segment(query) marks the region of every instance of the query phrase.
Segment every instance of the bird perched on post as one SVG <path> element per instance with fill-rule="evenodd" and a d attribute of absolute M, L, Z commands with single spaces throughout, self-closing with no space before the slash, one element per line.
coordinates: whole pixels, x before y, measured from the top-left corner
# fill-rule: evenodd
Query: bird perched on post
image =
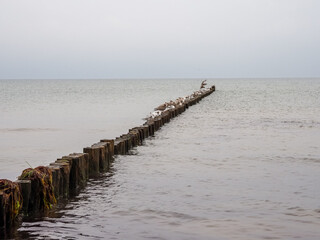
<path fill-rule="evenodd" d="M 205 88 L 206 84 L 207 85 L 206 81 L 208 80 L 203 80 L 205 81 L 202 81 L 200 89 Z"/>

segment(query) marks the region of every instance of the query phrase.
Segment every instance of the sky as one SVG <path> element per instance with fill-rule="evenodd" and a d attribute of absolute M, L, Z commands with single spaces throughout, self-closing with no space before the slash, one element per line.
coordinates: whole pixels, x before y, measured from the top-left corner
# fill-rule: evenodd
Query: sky
<path fill-rule="evenodd" d="M 320 77 L 320 0 L 314 0 L 107 0 L 0 0 L 0 79 L 35 79 L 144 78 L 221 78 Z"/>

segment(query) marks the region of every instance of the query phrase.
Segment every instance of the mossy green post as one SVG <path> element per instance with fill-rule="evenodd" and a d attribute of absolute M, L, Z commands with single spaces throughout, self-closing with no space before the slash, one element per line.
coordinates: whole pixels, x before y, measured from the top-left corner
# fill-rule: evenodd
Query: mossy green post
<path fill-rule="evenodd" d="M 28 214 L 29 208 L 29 203 L 31 191 L 31 180 L 17 180 L 16 182 L 19 186 L 23 200 L 22 211 L 24 214 Z"/>

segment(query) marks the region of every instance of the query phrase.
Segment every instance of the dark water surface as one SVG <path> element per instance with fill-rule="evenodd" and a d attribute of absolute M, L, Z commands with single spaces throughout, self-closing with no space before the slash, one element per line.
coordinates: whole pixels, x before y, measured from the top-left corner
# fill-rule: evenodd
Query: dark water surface
<path fill-rule="evenodd" d="M 320 233 L 320 101 L 320 83 L 319 79 L 290 80 L 253 79 L 249 80 L 211 80 L 217 87 L 217 91 L 173 120 L 156 133 L 154 137 L 147 139 L 143 145 L 133 150 L 130 155 L 117 157 L 110 172 L 105 174 L 100 179 L 90 181 L 87 187 L 74 199 L 51 215 L 43 218 L 26 221 L 20 226 L 15 236 L 18 239 L 30 238 L 41 239 L 320 239 Z"/>

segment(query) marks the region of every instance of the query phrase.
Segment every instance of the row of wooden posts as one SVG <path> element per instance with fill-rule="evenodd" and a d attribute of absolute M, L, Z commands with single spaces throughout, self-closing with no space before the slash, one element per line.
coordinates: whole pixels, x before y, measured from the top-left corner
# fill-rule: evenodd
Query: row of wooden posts
<path fill-rule="evenodd" d="M 141 126 L 130 129 L 127 133 L 120 136 L 114 139 L 102 139 L 101 141 L 83 149 L 83 153 L 74 153 L 59 159 L 45 167 L 31 168 L 24 170 L 21 176 L 19 176 L 17 181 L 13 182 L 6 180 L 0 180 L 0 232 L 5 232 L 13 225 L 18 215 L 30 215 L 37 212 L 45 211 L 52 208 L 60 199 L 67 199 L 71 196 L 78 194 L 79 190 L 82 189 L 90 178 L 98 177 L 100 173 L 108 171 L 115 155 L 122 155 L 127 154 L 129 150 L 142 144 L 143 140 L 151 136 L 165 124 L 175 117 L 183 112 L 189 107 L 197 103 L 203 98 L 215 91 L 215 87 L 213 85 L 209 90 L 177 107 L 164 112 L 159 116 L 155 118 L 148 118 L 146 122 Z"/>

